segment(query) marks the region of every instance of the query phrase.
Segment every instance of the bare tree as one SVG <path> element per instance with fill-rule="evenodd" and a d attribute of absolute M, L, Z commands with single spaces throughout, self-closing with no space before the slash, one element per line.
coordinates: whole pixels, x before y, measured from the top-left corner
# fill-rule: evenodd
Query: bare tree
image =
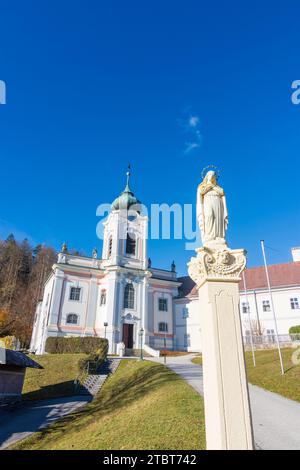
<path fill-rule="evenodd" d="M 16 336 L 25 347 L 29 343 L 33 322 L 34 314 L 38 300 L 42 297 L 44 284 L 51 270 L 52 265 L 56 260 L 56 253 L 51 247 L 39 246 L 33 249 L 26 239 L 21 244 L 16 241 L 12 234 L 4 241 L 0 241 L 0 311 L 6 311 L 6 334 L 11 334 Z"/>

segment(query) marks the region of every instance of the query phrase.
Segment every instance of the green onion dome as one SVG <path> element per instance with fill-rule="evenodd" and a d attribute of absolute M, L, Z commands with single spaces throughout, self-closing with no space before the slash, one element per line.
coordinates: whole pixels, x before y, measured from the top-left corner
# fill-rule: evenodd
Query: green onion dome
<path fill-rule="evenodd" d="M 130 207 L 135 206 L 134 208 L 139 214 L 141 211 L 141 202 L 135 197 L 133 192 L 131 190 L 129 184 L 130 176 L 130 172 L 128 168 L 127 175 L 127 181 L 126 186 L 124 190 L 119 197 L 116 198 L 113 202 L 111 206 L 112 211 L 113 210 L 128 210 Z"/>

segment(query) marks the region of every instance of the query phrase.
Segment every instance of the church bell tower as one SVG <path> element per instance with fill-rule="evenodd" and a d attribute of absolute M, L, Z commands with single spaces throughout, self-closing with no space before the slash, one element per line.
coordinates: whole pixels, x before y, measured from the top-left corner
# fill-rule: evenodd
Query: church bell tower
<path fill-rule="evenodd" d="M 127 178 L 125 189 L 113 202 L 111 206 L 111 212 L 107 220 L 104 224 L 104 235 L 102 259 L 105 260 L 106 266 L 120 266 L 146 270 L 148 266 L 147 249 L 148 223 L 148 217 L 142 215 L 142 204 L 135 196 L 130 187 L 130 165 L 126 174 Z"/>

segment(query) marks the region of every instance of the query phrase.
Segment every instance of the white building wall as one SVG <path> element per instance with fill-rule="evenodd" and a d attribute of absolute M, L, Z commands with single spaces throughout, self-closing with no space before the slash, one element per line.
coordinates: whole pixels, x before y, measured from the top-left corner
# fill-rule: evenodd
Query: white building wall
<path fill-rule="evenodd" d="M 201 324 L 199 312 L 198 307 L 198 300 L 196 299 L 189 301 L 185 302 L 181 299 L 175 301 L 176 335 L 176 349 L 181 350 L 185 350 L 191 352 L 197 352 L 201 351 Z"/>
<path fill-rule="evenodd" d="M 176 337 L 176 348 L 191 351 L 201 351 L 201 313 L 198 309 L 198 299 L 194 296 L 193 298 L 177 299 L 175 302 L 175 311 L 176 325 L 175 329 Z M 298 287 L 289 287 L 277 289 L 272 289 L 272 292 L 279 335 L 288 335 L 290 326 L 300 325 L 300 309 L 291 309 L 290 298 L 297 298 L 300 306 L 300 286 Z M 263 335 L 273 334 L 272 330 L 275 330 L 272 311 L 266 312 L 263 311 L 263 301 L 270 300 L 269 294 L 267 290 L 249 291 L 247 297 L 250 308 L 250 319 L 252 328 L 257 326 L 259 322 Z M 244 337 L 249 327 L 248 314 L 242 312 L 242 303 L 247 301 L 245 294 L 241 293 L 240 298 L 240 307 L 242 327 Z M 188 316 L 185 320 L 183 317 L 183 310 L 185 307 L 188 312 Z"/>
<path fill-rule="evenodd" d="M 173 349 L 174 326 L 173 315 L 173 290 L 172 286 L 167 286 L 165 287 L 152 285 L 151 297 L 148 300 L 149 312 L 148 310 L 147 315 L 152 317 L 150 323 L 152 330 L 152 334 L 150 341 L 150 346 L 158 349 L 162 349 L 166 346 L 167 349 Z M 161 298 L 167 300 L 167 311 L 159 311 L 159 299 Z M 168 326 L 168 332 L 159 332 L 159 323 L 164 321 Z"/>
<path fill-rule="evenodd" d="M 108 322 L 107 307 L 108 285 L 106 278 L 102 279 L 104 280 L 98 281 L 98 283 L 97 298 L 95 307 L 96 313 L 95 318 L 95 322 L 94 326 L 98 336 L 104 337 L 105 333 L 105 328 L 103 323 Z M 106 296 L 106 300 L 105 304 L 101 305 L 100 303 L 102 290 L 103 291 L 105 291 Z"/>
<path fill-rule="evenodd" d="M 173 302 L 172 298 L 172 294 L 166 290 L 160 290 L 153 293 L 153 301 L 154 323 L 154 333 L 159 334 L 159 322 L 163 322 L 167 323 L 168 327 L 167 334 L 173 334 L 173 325 L 172 306 L 173 308 L 172 302 Z M 159 298 L 167 299 L 168 309 L 167 311 L 159 311 Z"/>
<path fill-rule="evenodd" d="M 38 303 L 36 311 L 30 349 L 33 352 L 40 354 L 44 352 L 44 339 L 47 335 L 47 326 L 49 319 L 51 306 L 53 301 L 52 297 L 53 291 L 54 277 L 52 274 L 45 285 L 44 295 L 42 301 Z"/>
<path fill-rule="evenodd" d="M 88 306 L 90 291 L 90 280 L 82 278 L 78 276 L 67 276 L 64 280 L 64 285 L 63 290 L 58 324 L 61 331 L 72 332 L 84 331 L 87 323 Z M 70 292 L 72 287 L 80 288 L 80 300 L 70 300 Z M 78 317 L 78 321 L 77 325 L 67 324 L 67 316 L 70 314 L 76 314 Z"/>
<path fill-rule="evenodd" d="M 42 324 L 43 318 L 42 313 L 43 301 L 39 301 L 37 305 L 34 320 L 33 330 L 32 333 L 30 346 L 30 350 L 34 352 L 38 349 L 38 345 L 40 344 L 41 340 Z"/>
<path fill-rule="evenodd" d="M 300 247 L 295 247 L 291 249 L 292 254 L 292 258 L 294 262 L 300 262 Z"/>
<path fill-rule="evenodd" d="M 295 288 L 290 288 L 272 289 L 272 294 L 274 303 L 275 313 L 277 321 L 278 333 L 281 335 L 287 335 L 291 326 L 300 325 L 300 309 L 292 309 L 290 299 L 293 298 L 297 298 L 300 306 L 300 286 Z M 271 306 L 269 292 L 266 290 L 261 290 L 257 291 L 250 291 L 247 296 L 250 309 L 250 320 L 252 325 L 255 324 L 260 323 L 263 334 L 267 334 L 267 330 L 271 330 L 274 329 L 274 323 L 272 311 L 264 312 L 263 307 L 263 301 L 269 301 Z M 242 313 L 242 304 L 246 302 L 246 295 L 241 292 L 241 316 L 243 331 L 244 335 L 246 330 L 249 330 L 248 314 Z"/>
<path fill-rule="evenodd" d="M 174 314 L 175 322 L 175 345 L 174 345 L 177 350 L 187 350 L 187 320 L 184 312 L 189 310 L 190 303 L 184 299 L 185 300 L 179 300 L 175 301 L 175 316 Z"/>

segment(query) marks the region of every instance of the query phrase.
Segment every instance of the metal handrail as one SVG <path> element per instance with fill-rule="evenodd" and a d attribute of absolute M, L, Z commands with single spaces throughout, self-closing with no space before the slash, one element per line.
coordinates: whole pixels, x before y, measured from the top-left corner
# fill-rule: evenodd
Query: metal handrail
<path fill-rule="evenodd" d="M 77 390 L 78 389 L 83 377 L 86 373 L 89 374 L 89 361 L 88 361 L 84 368 L 78 375 L 75 379 L 74 382 L 75 390 Z"/>
<path fill-rule="evenodd" d="M 80 372 L 74 381 L 74 385 L 76 390 L 77 390 L 82 381 L 82 377 L 86 374 L 89 375 L 92 369 L 92 366 L 95 366 L 93 370 L 96 371 L 97 371 L 99 367 L 99 363 L 102 361 L 100 359 L 96 361 L 87 361 L 87 363 L 83 370 L 83 371 Z"/>

